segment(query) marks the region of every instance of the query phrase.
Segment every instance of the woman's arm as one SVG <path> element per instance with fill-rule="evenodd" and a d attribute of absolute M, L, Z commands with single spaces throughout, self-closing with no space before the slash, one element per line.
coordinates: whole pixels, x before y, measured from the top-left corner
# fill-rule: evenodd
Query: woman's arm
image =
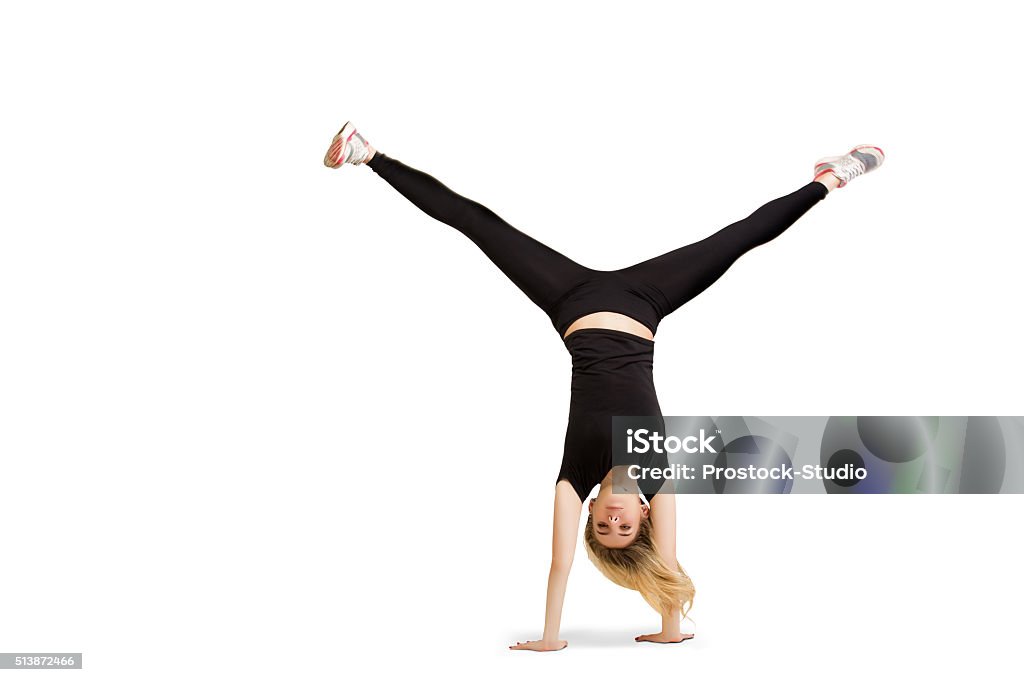
<path fill-rule="evenodd" d="M 550 651 L 564 648 L 568 642 L 559 639 L 560 622 L 567 582 L 572 564 L 576 547 L 582 504 L 572 485 L 567 481 L 562 480 L 556 484 L 555 494 L 551 564 L 548 580 L 544 632 L 541 640 L 518 643 L 510 648 L 516 650 Z"/>
<path fill-rule="evenodd" d="M 669 487 L 669 492 L 663 492 L 656 495 L 651 503 L 650 513 L 651 517 L 654 542 L 658 549 L 658 553 L 667 566 L 675 570 L 678 563 L 676 552 L 676 521 L 675 496 Z"/>
<path fill-rule="evenodd" d="M 654 496 L 650 511 L 652 525 L 653 539 L 662 560 L 670 570 L 676 570 L 678 565 L 676 550 L 676 521 L 675 498 L 671 488 L 666 485 L 662 492 Z M 680 608 L 674 608 L 669 614 L 662 613 L 662 628 L 660 633 L 638 636 L 635 641 L 678 642 L 687 639 L 692 635 L 683 636 L 680 631 Z"/>

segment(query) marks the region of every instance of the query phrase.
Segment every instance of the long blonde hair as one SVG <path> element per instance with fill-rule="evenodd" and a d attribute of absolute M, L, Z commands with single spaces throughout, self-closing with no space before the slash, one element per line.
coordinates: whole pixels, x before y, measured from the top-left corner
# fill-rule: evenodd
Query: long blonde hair
<path fill-rule="evenodd" d="M 591 513 L 588 518 L 584 534 L 585 545 L 588 556 L 602 574 L 614 583 L 626 588 L 638 591 L 649 605 L 665 616 L 678 607 L 681 617 L 685 617 L 692 606 L 695 591 L 692 581 L 676 560 L 674 571 L 662 559 L 653 540 L 652 523 L 649 518 L 642 518 L 637 531 L 637 536 L 633 543 L 623 548 L 608 548 L 599 542 L 594 532 Z"/>

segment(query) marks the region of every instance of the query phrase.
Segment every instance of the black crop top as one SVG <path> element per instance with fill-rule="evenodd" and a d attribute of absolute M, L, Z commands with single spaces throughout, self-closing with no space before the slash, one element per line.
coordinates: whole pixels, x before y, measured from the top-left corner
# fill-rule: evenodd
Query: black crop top
<path fill-rule="evenodd" d="M 572 287 L 549 309 L 545 311 L 561 337 L 574 321 L 588 314 L 603 311 L 614 312 L 628 316 L 641 323 L 655 333 L 660 321 L 667 313 L 669 305 L 664 295 L 658 289 L 620 271 L 590 271 L 589 276 Z"/>
<path fill-rule="evenodd" d="M 583 501 L 612 468 L 612 416 L 662 416 L 653 381 L 653 358 L 654 342 L 626 332 L 606 329 L 586 328 L 574 332 L 563 340 L 572 357 L 571 400 L 562 463 L 556 481 L 568 480 Z M 662 482 L 640 482 L 640 490 L 650 502 Z"/>

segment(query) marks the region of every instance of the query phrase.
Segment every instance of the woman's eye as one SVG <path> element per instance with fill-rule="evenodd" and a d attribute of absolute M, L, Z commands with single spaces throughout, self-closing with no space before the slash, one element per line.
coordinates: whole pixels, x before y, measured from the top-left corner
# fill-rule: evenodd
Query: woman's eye
<path fill-rule="evenodd" d="M 620 526 L 620 530 L 627 531 L 631 530 L 631 526 L 627 525 L 623 525 L 625 526 Z"/>
<path fill-rule="evenodd" d="M 607 528 L 607 524 L 602 522 L 597 524 L 597 527 L 602 529 Z"/>

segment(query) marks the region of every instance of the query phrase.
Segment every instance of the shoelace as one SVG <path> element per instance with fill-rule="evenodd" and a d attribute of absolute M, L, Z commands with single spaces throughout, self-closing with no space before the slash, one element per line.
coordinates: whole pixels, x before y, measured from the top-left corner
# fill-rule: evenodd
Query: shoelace
<path fill-rule="evenodd" d="M 863 162 L 849 154 L 836 161 L 831 170 L 845 183 L 862 174 L 865 172 L 865 166 Z"/>

